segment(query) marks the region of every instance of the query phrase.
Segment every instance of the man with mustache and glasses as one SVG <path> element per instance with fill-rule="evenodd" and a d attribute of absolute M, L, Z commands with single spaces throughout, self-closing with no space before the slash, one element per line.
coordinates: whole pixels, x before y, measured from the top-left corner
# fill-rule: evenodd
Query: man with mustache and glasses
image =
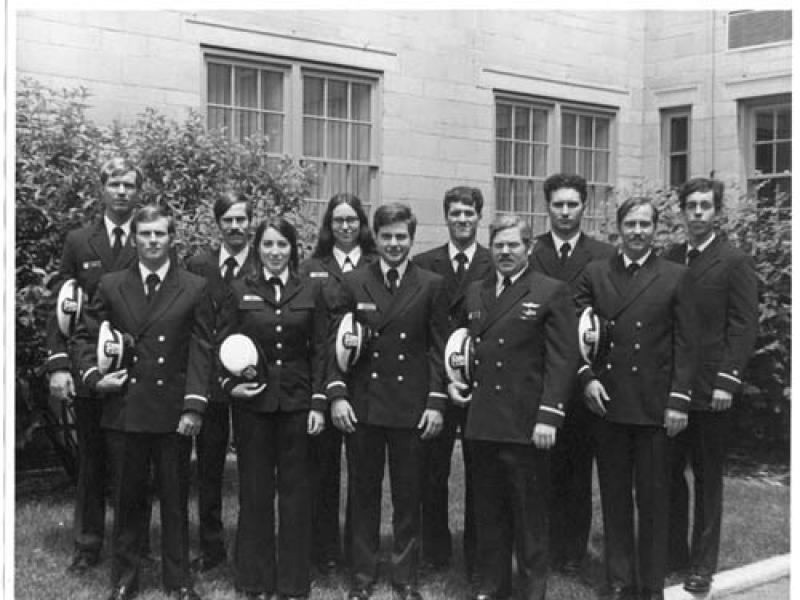
<path fill-rule="evenodd" d="M 214 376 L 202 429 L 196 440 L 200 555 L 192 561 L 192 568 L 203 573 L 225 562 L 226 557 L 222 516 L 222 484 L 229 439 L 230 397 L 220 388 L 218 377 Z M 206 278 L 216 318 L 218 321 L 222 301 L 231 282 L 249 272 L 252 267 L 253 260 L 249 249 L 249 232 L 252 219 L 252 205 L 243 195 L 230 190 L 221 194 L 214 203 L 213 212 L 219 231 L 220 247 L 204 251 L 186 260 L 186 270 Z"/>
<path fill-rule="evenodd" d="M 576 381 L 564 422 L 551 456 L 551 482 L 549 556 L 551 566 L 569 575 L 576 575 L 586 554 L 592 518 L 592 469 L 595 453 L 593 427 L 597 417 L 586 407 Z M 550 230 L 536 238 L 530 258 L 531 268 L 569 284 L 573 294 L 578 280 L 586 265 L 591 261 L 612 256 L 617 252 L 612 245 L 593 239 L 580 230 L 588 193 L 586 181 L 578 175 L 558 173 L 547 178 L 543 186 L 549 216 Z"/>
<path fill-rule="evenodd" d="M 599 417 L 596 428 L 597 458 L 604 524 L 607 598 L 618 600 L 662 600 L 666 566 L 668 494 L 668 440 L 686 428 L 697 353 L 695 306 L 688 268 L 657 256 L 652 246 L 659 213 L 650 199 L 637 197 L 626 199 L 617 210 L 617 224 L 622 240 L 622 252 L 614 257 L 592 262 L 586 267 L 578 283 L 576 301 L 580 307 L 591 306 L 605 326 L 609 340 L 607 356 L 594 364 L 582 364 L 577 373 L 589 409 Z M 638 528 L 634 526 L 634 515 L 638 515 Z"/>
<path fill-rule="evenodd" d="M 741 390 L 742 376 L 756 340 L 758 324 L 757 276 L 752 258 L 729 244 L 715 233 L 714 225 L 722 209 L 724 188 L 721 182 L 705 178 L 694 178 L 685 183 L 679 191 L 680 208 L 686 222 L 688 242 L 672 247 L 667 255 L 668 259 L 688 266 L 695 282 L 694 295 L 703 332 L 700 348 L 701 363 L 695 376 L 693 401 L 690 407 L 688 427 L 671 441 L 669 566 L 674 570 L 688 570 L 684 586 L 690 593 L 705 594 L 710 590 L 712 577 L 717 567 L 721 527 L 724 465 L 731 406 L 735 395 Z M 694 516 L 689 546 L 689 492 L 685 472 L 687 464 L 691 466 L 694 497 Z"/>

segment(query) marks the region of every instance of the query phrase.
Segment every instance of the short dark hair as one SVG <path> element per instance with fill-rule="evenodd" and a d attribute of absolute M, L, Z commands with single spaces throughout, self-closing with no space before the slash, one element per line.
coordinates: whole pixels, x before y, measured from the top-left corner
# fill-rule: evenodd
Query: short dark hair
<path fill-rule="evenodd" d="M 137 231 L 137 223 L 149 223 L 157 220 L 161 218 L 168 218 L 168 234 L 173 235 L 176 233 L 175 220 L 171 209 L 165 204 L 146 204 L 139 208 L 135 213 L 131 222 L 131 232 L 135 235 Z"/>
<path fill-rule="evenodd" d="M 297 241 L 297 231 L 293 224 L 284 217 L 280 216 L 273 216 L 267 218 L 260 223 L 255 232 L 253 246 L 255 250 L 255 259 L 258 264 L 257 272 L 252 274 L 257 280 L 263 276 L 263 265 L 260 254 L 260 246 L 265 233 L 268 228 L 273 228 L 285 238 L 286 238 L 290 245 L 290 252 L 289 267 L 291 272 L 296 273 L 299 261 L 299 253 Z"/>
<path fill-rule="evenodd" d="M 141 188 L 143 181 L 143 172 L 134 164 L 130 158 L 118 156 L 105 161 L 101 166 L 100 171 L 100 180 L 102 185 L 106 185 L 107 181 L 112 177 L 123 176 L 130 172 L 134 172 L 136 176 L 135 183 L 137 189 Z"/>
<path fill-rule="evenodd" d="M 633 209 L 640 206 L 650 206 L 652 210 L 653 220 L 653 225 L 656 226 L 658 222 L 659 215 L 659 211 L 651 198 L 647 197 L 634 196 L 627 199 L 618 207 L 616 216 L 618 229 L 621 229 L 621 224 L 626 215 Z"/>
<path fill-rule="evenodd" d="M 680 187 L 678 196 L 680 209 L 681 211 L 685 210 L 686 201 L 689 195 L 696 192 L 706 193 L 710 191 L 713 192 L 713 199 L 715 210 L 721 212 L 724 194 L 724 184 L 718 180 L 702 177 L 696 177 L 687 181 Z"/>
<path fill-rule="evenodd" d="M 550 202 L 552 193 L 558 189 L 565 188 L 573 189 L 579 193 L 580 199 L 582 204 L 586 204 L 587 194 L 587 187 L 586 180 L 582 177 L 576 174 L 557 173 L 550 176 L 544 181 L 543 188 L 547 204 Z"/>
<path fill-rule="evenodd" d="M 242 203 L 246 204 L 246 213 L 249 220 L 253 219 L 253 208 L 251 203 L 242 193 L 231 190 L 226 190 L 221 193 L 214 202 L 213 209 L 215 220 L 218 224 L 224 214 L 235 204 Z"/>
<path fill-rule="evenodd" d="M 443 208 L 445 217 L 447 217 L 450 205 L 457 202 L 472 206 L 480 217 L 484 203 L 484 199 L 480 189 L 474 187 L 462 186 L 457 186 L 446 191 L 443 202 Z"/>
<path fill-rule="evenodd" d="M 349 193 L 338 193 L 331 197 L 325 210 L 316 245 L 311 256 L 317 258 L 331 255 L 335 244 L 332 228 L 333 211 L 341 204 L 347 204 L 353 209 L 359 219 L 359 228 L 358 245 L 363 253 L 371 254 L 375 252 L 375 243 L 369 228 L 368 218 L 360 200 L 356 195 Z"/>
<path fill-rule="evenodd" d="M 529 222 L 522 217 L 516 214 L 507 214 L 496 217 L 489 227 L 489 244 L 492 244 L 497 234 L 504 230 L 514 228 L 519 228 L 521 238 L 526 246 L 530 246 L 532 239 L 532 231 Z"/>
<path fill-rule="evenodd" d="M 413 239 L 415 235 L 417 223 L 417 219 L 409 206 L 403 203 L 395 202 L 386 204 L 377 207 L 373 220 L 373 232 L 377 235 L 381 227 L 401 222 L 407 223 L 409 235 Z"/>

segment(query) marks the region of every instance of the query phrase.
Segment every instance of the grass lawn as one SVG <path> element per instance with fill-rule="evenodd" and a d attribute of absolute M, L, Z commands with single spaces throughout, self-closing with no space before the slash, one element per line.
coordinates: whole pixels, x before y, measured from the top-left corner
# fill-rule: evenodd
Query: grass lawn
<path fill-rule="evenodd" d="M 44 598 L 67 598 L 77 600 L 105 598 L 108 594 L 109 576 L 108 545 L 100 566 L 81 578 L 65 574 L 72 552 L 72 488 L 60 473 L 48 473 L 39 477 L 30 476 L 18 477 L 15 519 L 15 597 L 19 600 L 38 600 Z M 789 551 L 789 486 L 772 478 L 737 476 L 726 479 L 725 508 L 721 549 L 720 571 Z M 470 590 L 463 573 L 459 548 L 462 525 L 462 497 L 463 474 L 459 452 L 454 454 L 453 472 L 451 476 L 451 528 L 456 534 L 454 566 L 444 574 L 422 577 L 421 588 L 426 600 L 467 599 Z M 552 574 L 549 581 L 548 600 L 588 600 L 596 598 L 596 590 L 603 585 L 602 538 L 598 493 L 595 489 L 595 515 L 590 542 L 590 558 L 581 581 Z M 233 590 L 232 573 L 229 565 L 196 579 L 196 589 L 206 600 L 233 600 L 239 597 Z M 224 516 L 229 552 L 232 547 L 236 528 L 237 494 L 235 461 L 229 458 L 226 475 Z M 340 600 L 347 591 L 347 580 L 342 575 L 314 581 L 311 597 L 316 600 Z M 166 597 L 159 591 L 160 575 L 159 569 L 147 569 L 142 578 L 142 600 L 158 600 Z M 383 547 L 388 554 L 391 510 L 385 488 L 383 516 Z M 192 556 L 196 549 L 196 498 L 192 496 L 190 503 Z M 152 534 L 153 550 L 158 555 L 158 511 L 156 507 Z M 389 587 L 383 582 L 374 597 L 379 600 L 392 598 Z M 109 511 L 107 532 L 111 531 L 111 516 Z"/>

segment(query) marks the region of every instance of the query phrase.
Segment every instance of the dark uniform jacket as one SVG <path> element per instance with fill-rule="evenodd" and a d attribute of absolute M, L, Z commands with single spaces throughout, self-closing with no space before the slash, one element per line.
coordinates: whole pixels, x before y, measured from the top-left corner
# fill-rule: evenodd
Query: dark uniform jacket
<path fill-rule="evenodd" d="M 364 269 L 357 269 L 345 274 L 335 309 L 336 316 L 353 311 L 358 320 L 369 327 L 372 333 L 359 361 L 345 377 L 331 360 L 335 376 L 327 387 L 328 399 L 349 398 L 359 423 L 397 428 L 416 428 L 424 409 L 434 409 L 444 412 L 447 400 L 444 381 L 443 353 L 447 328 L 446 303 L 443 297 L 443 281 L 440 276 L 420 268 L 410 262 L 394 295 L 385 286 L 380 261 L 376 261 Z M 335 330 L 328 347 L 334 348 Z"/>
<path fill-rule="evenodd" d="M 328 403 L 323 389 L 326 376 L 326 349 L 328 329 L 328 317 L 320 289 L 311 279 L 291 275 L 281 293 L 280 301 L 276 301 L 273 286 L 264 279 L 263 273 L 254 271 L 246 276 L 233 282 L 223 306 L 222 329 L 224 336 L 234 333 L 241 333 L 251 338 L 259 351 L 260 369 L 260 383 L 267 383 L 266 388 L 258 395 L 250 399 L 232 398 L 240 407 L 258 412 L 313 410 L 325 411 Z M 221 385 L 228 393 L 243 380 L 227 375 Z"/>
<path fill-rule="evenodd" d="M 691 409 L 709 410 L 711 392 L 716 388 L 726 390 L 735 394 L 741 389 L 741 378 L 756 341 L 758 326 L 758 301 L 757 278 L 752 258 L 722 240 L 717 236 L 689 266 L 693 281 L 693 296 L 702 333 L 699 337 L 699 361 L 693 385 L 694 396 Z M 687 247 L 685 243 L 673 247 L 666 255 L 668 259 L 686 265 Z"/>
<path fill-rule="evenodd" d="M 153 300 L 148 304 L 137 261 L 125 270 L 102 275 L 93 301 L 84 313 L 84 318 L 75 335 L 78 348 L 81 378 L 92 390 L 102 376 L 97 367 L 96 352 L 98 330 L 102 321 L 108 320 L 112 327 L 133 337 L 134 345 L 126 383 L 119 392 L 109 393 L 105 399 L 101 427 L 129 432 L 168 433 L 176 430 L 181 414 L 186 411 L 205 412 L 211 369 L 213 345 L 213 319 L 206 281 L 180 267 L 173 261 Z"/>
<path fill-rule="evenodd" d="M 448 316 L 448 334 L 457 329 L 460 316 L 463 312 L 463 305 L 466 291 L 470 282 L 483 279 L 491 274 L 493 269 L 490 252 L 478 243 L 470 265 L 460 283 L 456 277 L 449 254 L 448 243 L 414 257 L 413 261 L 422 268 L 429 270 L 444 277 L 444 282 Z"/>
<path fill-rule="evenodd" d="M 530 444 L 535 424 L 540 423 L 561 426 L 578 362 L 577 321 L 568 285 L 527 268 L 512 286 L 496 297 L 496 276 L 471 284 L 466 295 L 466 313 L 469 329 L 475 348 L 472 399 L 466 425 L 465 439 Z"/>
<path fill-rule="evenodd" d="M 609 259 L 592 262 L 585 269 L 578 284 L 576 299 L 580 307 L 592 306 L 597 314 L 607 322 L 611 346 L 605 362 L 594 366 L 583 365 L 578 372 L 582 389 L 592 379 L 599 378 L 610 398 L 605 419 L 617 423 L 662 426 L 666 407 L 687 412 L 691 398 L 691 388 L 697 356 L 695 307 L 688 269 L 652 254 L 634 278 L 626 272 L 621 254 Z"/>
<path fill-rule="evenodd" d="M 129 233 L 127 240 L 118 257 L 114 258 L 104 221 L 102 217 L 94 223 L 69 232 L 65 240 L 58 274 L 51 284 L 55 298 L 66 280 L 74 278 L 85 294 L 87 301 L 85 307 L 94 298 L 100 278 L 105 273 L 125 269 L 136 261 L 136 251 L 132 241 L 133 233 Z M 54 309 L 47 326 L 47 349 L 48 357 L 44 368 L 50 373 L 60 370 L 72 370 L 77 392 L 81 396 L 89 393 L 77 375 L 77 356 L 71 357 L 70 340 L 63 335 L 58 327 Z"/>
<path fill-rule="evenodd" d="M 587 264 L 591 261 L 614 256 L 617 252 L 613 245 L 600 241 L 581 233 L 575 246 L 565 264 L 560 263 L 559 250 L 554 246 L 552 234 L 548 232 L 535 238 L 534 245 L 529 261 L 531 268 L 559 280 L 567 282 L 574 293 L 580 275 Z"/>
<path fill-rule="evenodd" d="M 328 307 L 333 307 L 340 293 L 339 288 L 342 284 L 344 275 L 338 263 L 333 255 L 321 257 L 312 257 L 304 261 L 299 268 L 300 276 L 311 278 L 322 288 L 323 299 Z M 362 268 L 378 260 L 377 254 L 367 254 L 362 252 L 358 263 L 354 268 Z"/>

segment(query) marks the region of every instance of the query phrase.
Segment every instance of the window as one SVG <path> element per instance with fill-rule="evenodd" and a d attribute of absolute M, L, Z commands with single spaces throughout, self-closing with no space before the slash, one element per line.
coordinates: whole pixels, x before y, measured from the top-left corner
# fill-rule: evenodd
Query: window
<path fill-rule="evenodd" d="M 748 191 L 761 198 L 770 197 L 777 193 L 791 193 L 791 124 L 792 116 L 790 95 L 753 100 L 743 103 L 745 130 Z"/>
<path fill-rule="evenodd" d="M 666 109 L 661 111 L 662 133 L 662 153 L 664 165 L 665 183 L 671 188 L 680 187 L 688 178 L 690 167 L 690 138 L 691 109 L 687 107 L 676 109 Z"/>
<path fill-rule="evenodd" d="M 587 207 L 584 213 L 585 229 L 596 231 L 605 220 L 611 183 L 613 112 L 608 109 L 579 106 L 567 103 L 501 96 L 496 99 L 495 162 L 495 209 L 498 214 L 511 213 L 527 215 L 535 232 L 543 232 L 547 227 L 547 209 L 542 184 L 548 175 L 558 172 L 576 173 L 587 179 L 588 189 Z"/>
<path fill-rule="evenodd" d="M 367 205 L 378 202 L 377 124 L 377 76 L 344 69 L 325 69 L 295 61 L 280 60 L 259 62 L 228 53 L 206 56 L 206 75 L 207 121 L 209 129 L 224 129 L 232 138 L 240 140 L 259 133 L 268 136 L 268 152 L 276 157 L 287 154 L 304 163 L 315 165 L 318 178 L 310 193 L 312 202 L 324 203 L 334 194 L 342 192 L 354 193 Z"/>
<path fill-rule="evenodd" d="M 792 40 L 792 12 L 787 10 L 745 10 L 730 12 L 728 18 L 728 49 L 735 49 Z"/>

